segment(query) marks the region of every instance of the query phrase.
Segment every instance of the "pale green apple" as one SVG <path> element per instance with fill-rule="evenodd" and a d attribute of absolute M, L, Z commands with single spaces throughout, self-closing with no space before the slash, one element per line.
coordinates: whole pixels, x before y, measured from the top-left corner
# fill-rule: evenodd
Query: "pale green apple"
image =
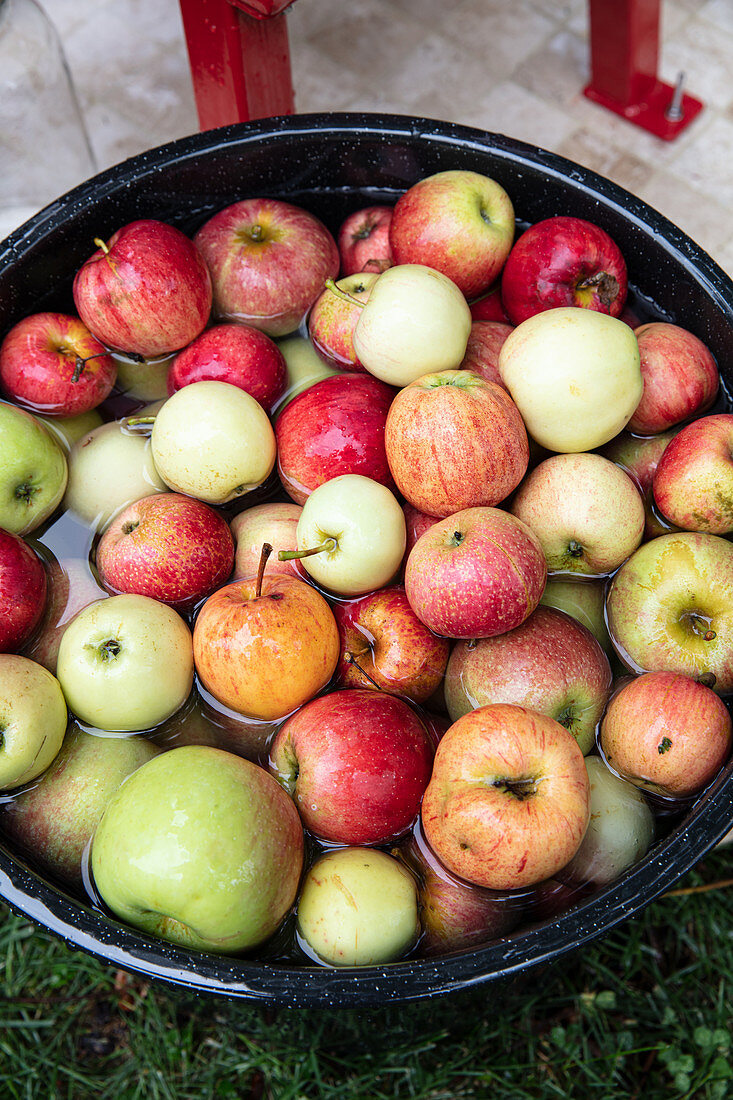
<path fill-rule="evenodd" d="M 464 296 L 453 281 L 438 271 L 421 264 L 402 264 L 390 268 L 377 278 L 368 301 L 364 306 L 354 329 L 353 344 L 358 359 L 371 374 L 394 386 L 404 387 L 423 375 L 458 368 L 464 358 L 472 321 L 470 311 Z"/>
<path fill-rule="evenodd" d="M 166 492 L 168 488 L 157 471 L 153 460 L 149 432 L 128 426 L 124 419 L 103 424 L 85 435 L 72 446 L 69 456 L 69 478 L 63 505 L 88 525 L 101 529 L 113 515 L 127 505 L 153 493 Z"/>
<path fill-rule="evenodd" d="M 277 341 L 278 346 L 285 359 L 287 375 L 286 390 L 271 411 L 276 418 L 293 398 L 316 383 L 329 376 L 343 372 L 328 365 L 316 352 L 310 340 L 300 335 L 295 334 Z"/>
<path fill-rule="evenodd" d="M 82 886 L 84 854 L 108 802 L 126 777 L 162 750 L 142 736 L 107 736 L 83 730 L 72 721 L 59 752 L 50 766 L 34 785 L 21 792 L 0 808 L 0 822 L 3 831 L 44 869 L 77 886 Z"/>
<path fill-rule="evenodd" d="M 397 572 L 404 554 L 406 542 L 406 527 L 404 513 L 393 493 L 382 484 L 362 475 L 346 474 L 331 479 L 315 489 L 305 502 L 296 530 L 298 553 L 322 548 L 318 552 L 301 558 L 302 565 L 317 583 L 340 595 L 351 596 L 363 594 L 386 585 Z"/>
<path fill-rule="evenodd" d="M 154 461 L 159 474 L 171 489 L 213 504 L 222 504 L 232 501 L 262 484 L 273 470 L 276 456 L 275 436 L 269 419 L 259 402 L 239 387 L 220 381 L 201 381 L 182 387 L 166 401 L 155 418 L 151 439 Z"/>
<path fill-rule="evenodd" d="M 145 764 L 127 779 L 109 803 L 93 839 L 91 862 L 94 884 L 102 899 L 121 919 L 149 933 L 188 947 L 234 954 L 259 945 L 275 931 L 295 901 L 303 860 L 303 831 L 295 805 L 276 780 L 261 767 L 229 753 L 207 746 L 185 746 L 169 750 Z"/>
<path fill-rule="evenodd" d="M 615 652 L 611 643 L 605 619 L 605 580 L 595 579 L 572 579 L 548 578 L 540 603 L 547 606 L 554 607 L 570 615 L 592 632 L 608 656 Z"/>
<path fill-rule="evenodd" d="M 620 320 L 592 310 L 575 307 L 559 307 L 536 314 L 516 327 L 501 348 L 498 367 L 503 381 L 522 414 L 528 432 L 537 443 L 554 452 L 585 452 L 601 446 L 620 432 L 635 411 L 643 391 L 638 344 L 632 329 Z"/>
<path fill-rule="evenodd" d="M 301 891 L 297 914 L 298 931 L 305 944 L 320 960 L 333 966 L 356 966 L 386 963 L 403 957 L 416 943 L 420 931 L 417 884 L 411 873 L 396 859 L 379 850 L 357 847 L 337 849 L 319 859 L 309 871 Z"/>
<path fill-rule="evenodd" d="M 590 783 L 590 822 L 579 849 L 562 874 L 575 880 L 603 885 L 611 882 L 646 853 L 654 837 L 654 816 L 644 795 L 636 786 L 614 774 L 600 757 L 592 756 L 585 759 Z"/>
<path fill-rule="evenodd" d="M 0 654 L 0 790 L 18 787 L 40 775 L 52 762 L 61 748 L 67 726 L 67 708 L 61 687 L 57 679 L 44 667 L 28 658 L 12 654 Z"/>
<path fill-rule="evenodd" d="M 151 598 L 141 595 L 123 594 L 94 602 L 78 613 L 64 631 L 58 651 L 57 674 L 70 708 L 82 722 L 106 731 L 139 731 L 152 729 L 175 713 L 188 698 L 193 684 L 193 657 L 191 631 L 175 610 Z"/>
<path fill-rule="evenodd" d="M 23 535 L 33 531 L 51 515 L 61 501 L 66 487 L 68 473 L 66 457 L 61 447 L 39 420 L 26 411 L 7 403 L 0 402 L 0 526 L 13 533 Z"/>
<path fill-rule="evenodd" d="M 156 401 L 168 397 L 167 381 L 169 370 L 175 355 L 171 355 L 148 359 L 132 358 L 123 352 L 111 351 L 111 356 L 117 367 L 116 388 L 125 394 L 143 401 Z"/>
<path fill-rule="evenodd" d="M 49 417 L 35 414 L 37 418 L 57 440 L 67 454 L 74 443 L 104 422 L 97 408 L 69 417 Z"/>

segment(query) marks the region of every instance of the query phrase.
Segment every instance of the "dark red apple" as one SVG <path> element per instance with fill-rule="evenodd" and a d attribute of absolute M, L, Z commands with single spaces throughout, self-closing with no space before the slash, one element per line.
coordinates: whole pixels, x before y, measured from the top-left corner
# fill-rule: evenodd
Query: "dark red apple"
<path fill-rule="evenodd" d="M 0 528 L 0 653 L 17 653 L 28 640 L 43 616 L 47 597 L 47 578 L 44 564 L 35 552 L 20 536 Z"/>
<path fill-rule="evenodd" d="M 343 474 L 361 474 L 394 490 L 394 482 L 387 460 L 384 437 L 387 416 L 394 394 L 394 389 L 368 374 L 344 373 L 325 378 L 294 398 L 282 411 L 276 423 L 277 459 L 279 476 L 285 489 L 295 502 L 302 505 L 313 490 L 328 480 Z"/>
<path fill-rule="evenodd" d="M 135 502 L 114 517 L 103 534 L 96 551 L 96 562 L 101 581 L 110 592 L 131 593 L 148 596 L 181 610 L 186 610 L 224 583 L 231 573 L 234 561 L 234 540 L 226 520 L 210 506 L 199 500 L 175 493 L 151 495 Z"/>
<path fill-rule="evenodd" d="M 322 840 L 349 845 L 384 844 L 404 834 L 415 822 L 423 792 L 430 778 L 434 750 L 430 734 L 407 702 L 384 692 L 354 689 L 335 691 L 310 701 L 284 723 L 273 742 L 270 755 L 270 770 L 295 800 L 305 826 Z"/>
<path fill-rule="evenodd" d="M 333 608 L 341 639 L 341 655 L 336 674 L 339 685 L 364 688 L 377 687 L 420 703 L 426 702 L 441 683 L 448 659 L 450 647 L 446 639 L 436 637 L 414 614 L 402 586 L 389 586 L 352 601 L 334 603 Z"/>
<path fill-rule="evenodd" d="M 212 284 L 206 264 L 192 241 L 174 226 L 152 219 L 142 219 L 127 224 L 112 235 L 107 243 L 94 239 L 99 247 L 77 272 L 73 286 L 74 300 L 81 319 L 98 339 L 110 348 L 151 358 L 165 355 L 182 348 L 198 336 L 208 322 L 212 303 Z"/>
<path fill-rule="evenodd" d="M 0 345 L 0 382 L 5 392 L 14 402 L 31 411 L 54 417 L 69 417 L 83 414 L 97 407 L 110 393 L 114 385 L 117 372 L 114 362 L 103 346 L 78 318 L 61 313 L 43 312 L 28 316 L 11 328 Z"/>
<path fill-rule="evenodd" d="M 482 296 L 469 303 L 470 313 L 474 321 L 485 321 L 505 323 L 509 323 L 509 319 L 504 308 L 501 297 L 501 287 L 498 283 Z"/>
<path fill-rule="evenodd" d="M 334 237 L 316 217 L 298 206 L 272 198 L 249 198 L 233 204 L 218 212 L 199 229 L 194 238 L 210 269 L 214 288 L 214 315 L 220 319 L 248 323 L 272 336 L 283 336 L 295 331 L 324 287 L 327 278 L 336 278 L 339 267 L 339 253 Z"/>
<path fill-rule="evenodd" d="M 251 394 L 269 413 L 284 393 L 287 380 L 287 370 L 284 356 L 273 340 L 264 333 L 249 325 L 232 323 L 215 325 L 207 329 L 176 356 L 170 368 L 167 381 L 168 394 L 172 394 L 188 384 L 208 380 L 226 382 L 237 386 Z"/>
<path fill-rule="evenodd" d="M 508 256 L 502 275 L 501 290 L 504 307 L 511 323 L 515 325 L 545 310 L 566 306 L 578 306 L 618 317 L 624 306 L 627 293 L 627 273 L 625 261 L 618 246 L 601 227 L 578 217 L 556 216 L 535 223 L 519 237 Z"/>
<path fill-rule="evenodd" d="M 391 265 L 392 257 L 389 242 L 389 229 L 393 208 L 387 205 L 373 205 L 359 210 L 348 216 L 342 224 L 338 233 L 337 242 L 341 260 L 341 272 L 344 276 L 367 270 L 378 272 Z"/>
<path fill-rule="evenodd" d="M 511 325 L 494 321 L 473 321 L 466 349 L 466 353 L 460 367 L 471 371 L 487 381 L 493 382 L 507 390 L 498 368 L 499 355 L 501 348 L 513 329 Z"/>

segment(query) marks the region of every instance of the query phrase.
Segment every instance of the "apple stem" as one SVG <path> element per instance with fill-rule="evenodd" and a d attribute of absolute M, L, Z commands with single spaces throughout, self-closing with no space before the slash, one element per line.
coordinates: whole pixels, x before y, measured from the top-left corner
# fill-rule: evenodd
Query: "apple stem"
<path fill-rule="evenodd" d="M 282 550 L 278 552 L 278 561 L 285 561 L 313 556 L 319 553 L 326 552 L 331 552 L 337 548 L 337 541 L 333 538 L 328 538 L 318 546 L 305 550 L 294 550 L 288 551 Z"/>
<path fill-rule="evenodd" d="M 122 424 L 124 428 L 130 428 L 134 429 L 139 427 L 148 428 L 154 424 L 156 417 L 154 416 L 146 416 L 142 417 L 130 417 L 122 419 Z"/>
<path fill-rule="evenodd" d="M 347 303 L 363 308 L 366 303 L 357 298 L 340 288 L 332 278 L 325 279 L 325 287 Z"/>
<path fill-rule="evenodd" d="M 265 542 L 262 547 L 259 563 L 256 583 L 255 598 L 260 598 L 261 594 L 264 573 L 267 561 L 273 550 L 272 545 Z"/>
<path fill-rule="evenodd" d="M 105 256 L 109 254 L 109 248 L 106 243 L 101 238 L 95 237 L 92 242 L 105 254 Z"/>
<path fill-rule="evenodd" d="M 74 371 L 70 380 L 72 384 L 78 382 L 81 375 L 87 362 L 94 358 L 106 356 L 108 352 L 98 352 L 84 358 L 80 356 L 76 356 Z"/>
<path fill-rule="evenodd" d="M 363 677 L 369 681 L 377 690 L 382 691 L 381 685 L 367 672 L 362 667 L 351 652 L 345 650 L 344 657 L 347 663 L 355 667 Z"/>

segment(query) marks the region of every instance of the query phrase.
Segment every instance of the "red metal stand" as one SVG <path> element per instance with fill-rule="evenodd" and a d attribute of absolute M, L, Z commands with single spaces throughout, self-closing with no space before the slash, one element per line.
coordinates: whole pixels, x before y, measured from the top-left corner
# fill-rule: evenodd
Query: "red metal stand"
<path fill-rule="evenodd" d="M 671 140 L 699 114 L 703 106 L 701 101 L 682 92 L 681 79 L 676 88 L 657 78 L 659 50 L 660 0 L 589 0 L 591 59 L 591 81 L 583 92 L 588 98 L 665 140 Z"/>
<path fill-rule="evenodd" d="M 293 0 L 271 0 L 247 4 L 244 0 L 180 0 L 180 4 L 201 131 L 255 118 L 294 114 L 294 97 L 287 32 L 283 10 Z"/>

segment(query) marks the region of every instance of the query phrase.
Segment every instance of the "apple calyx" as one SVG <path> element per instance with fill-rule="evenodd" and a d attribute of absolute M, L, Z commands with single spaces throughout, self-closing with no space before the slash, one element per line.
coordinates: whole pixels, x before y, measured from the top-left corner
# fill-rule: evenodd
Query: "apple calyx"
<path fill-rule="evenodd" d="M 667 752 L 672 746 L 672 741 L 668 736 L 664 736 L 661 741 L 657 747 L 657 752 L 661 755 Z"/>
<path fill-rule="evenodd" d="M 683 621 L 686 620 L 690 625 L 693 632 L 705 641 L 714 641 L 717 636 L 716 632 L 711 628 L 710 619 L 697 612 L 690 612 L 682 616 Z"/>
<path fill-rule="evenodd" d="M 717 678 L 713 672 L 705 672 L 696 678 L 699 683 L 710 688 L 714 688 L 717 681 Z"/>
<path fill-rule="evenodd" d="M 107 661 L 112 660 L 118 657 L 122 649 L 122 647 L 117 639 L 108 639 L 98 647 L 99 654 L 102 660 Z"/>
<path fill-rule="evenodd" d="M 353 654 L 348 650 L 344 652 L 344 660 L 349 664 L 356 668 L 362 676 L 378 690 L 383 691 L 382 687 L 359 663 Z"/>
<path fill-rule="evenodd" d="M 272 544 L 265 542 L 262 547 L 258 568 L 255 590 L 255 598 L 260 599 L 262 592 L 262 586 L 265 568 L 267 561 L 273 550 Z"/>
<path fill-rule="evenodd" d="M 332 537 L 328 537 L 319 546 L 303 550 L 294 550 L 286 551 L 282 550 L 278 552 L 278 561 L 298 560 L 324 552 L 332 552 L 337 549 L 338 545 L 337 540 Z"/>
<path fill-rule="evenodd" d="M 341 288 L 337 285 L 334 279 L 329 277 L 325 281 L 325 287 L 337 296 L 349 304 L 358 306 L 363 309 L 366 303 L 357 298 Z"/>
<path fill-rule="evenodd" d="M 538 780 L 530 777 L 519 778 L 515 779 L 506 777 L 502 777 L 493 780 L 491 784 L 493 787 L 504 792 L 520 801 L 524 801 L 529 798 L 534 796 L 537 792 Z"/>
<path fill-rule="evenodd" d="M 576 291 L 583 302 L 590 302 L 594 296 L 593 292 L 597 292 L 597 298 L 605 308 L 609 308 L 618 297 L 619 289 L 619 282 L 612 274 L 603 271 L 578 281 L 576 285 Z"/>
<path fill-rule="evenodd" d="M 41 490 L 29 482 L 24 482 L 16 487 L 13 494 L 16 500 L 21 501 L 30 507 L 34 495 L 35 495 Z"/>
<path fill-rule="evenodd" d="M 573 539 L 569 541 L 567 549 L 568 554 L 573 558 L 579 558 L 583 556 L 583 546 L 575 540 Z"/>

